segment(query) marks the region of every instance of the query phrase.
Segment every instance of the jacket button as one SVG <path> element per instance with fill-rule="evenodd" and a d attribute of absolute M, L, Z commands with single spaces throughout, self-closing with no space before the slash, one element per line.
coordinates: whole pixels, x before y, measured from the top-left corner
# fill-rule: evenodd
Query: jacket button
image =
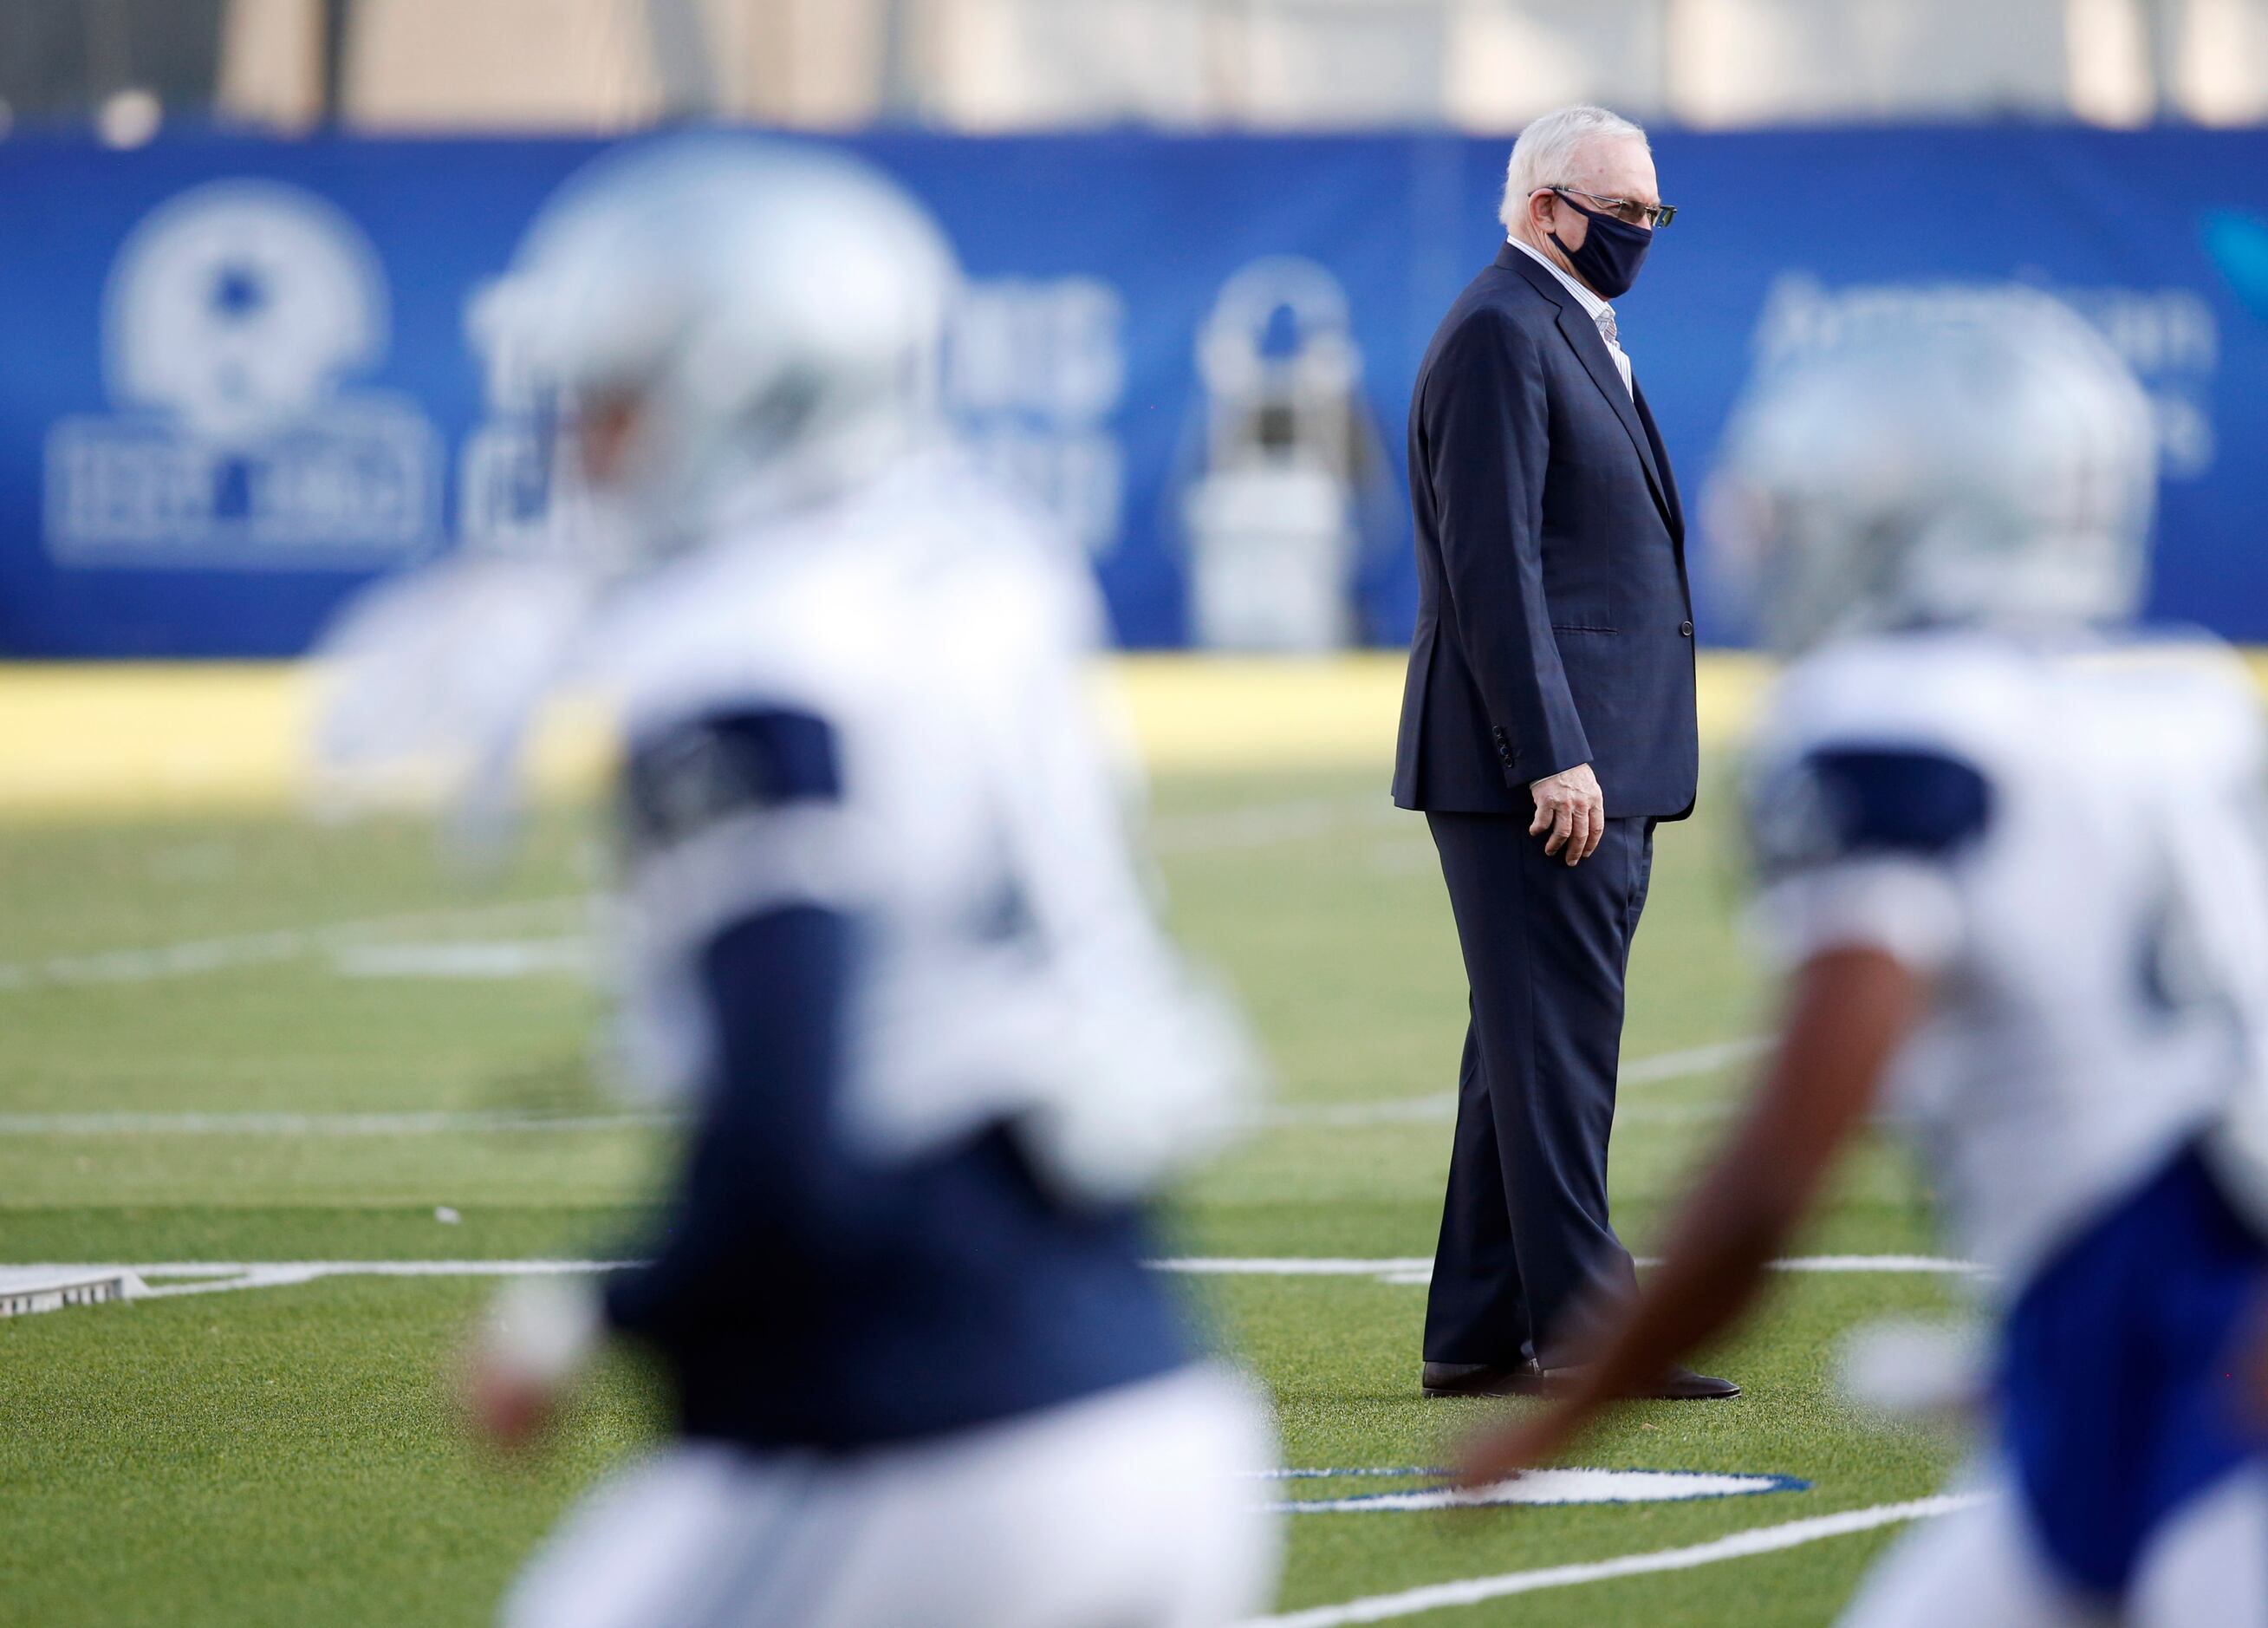
<path fill-rule="evenodd" d="M 1695 630 L 1694 623 L 1690 620 L 1681 622 L 1678 630 L 1682 636 L 1689 637 L 1693 637 Z"/>

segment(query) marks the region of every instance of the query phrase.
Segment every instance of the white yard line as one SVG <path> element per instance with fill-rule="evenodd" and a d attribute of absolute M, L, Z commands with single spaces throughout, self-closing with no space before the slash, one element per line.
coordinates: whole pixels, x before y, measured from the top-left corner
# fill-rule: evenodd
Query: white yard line
<path fill-rule="evenodd" d="M 160 1298 L 303 1284 L 326 1278 L 361 1276 L 409 1278 L 445 1277 L 512 1277 L 600 1272 L 636 1263 L 598 1260 L 515 1260 L 323 1261 L 247 1263 L 164 1263 L 133 1266 L 33 1264 L 4 1268 L 9 1274 L 26 1277 L 112 1271 L 131 1273 L 147 1285 L 136 1291 L 133 1299 Z M 146 1285 L 152 1278 L 191 1278 L 191 1282 Z"/>
<path fill-rule="evenodd" d="M 1624 1087 L 1656 1085 L 1702 1075 L 1748 1063 L 1763 1055 L 1769 1042 L 1764 1036 L 1748 1036 L 1724 1042 L 1707 1043 L 1631 1060 L 1620 1067 L 1617 1082 Z"/>
<path fill-rule="evenodd" d="M 580 947 L 556 944 L 500 947 L 407 947 L 397 954 L 367 948 L 373 939 L 524 921 L 579 923 L 589 916 L 588 898 L 565 898 L 476 906 L 189 939 L 173 943 L 0 963 L 0 993 L 95 984 L 145 983 L 286 961 L 320 952 L 341 954 L 348 976 L 499 976 L 576 969 Z M 1259 804 L 1156 820 L 1151 829 L 1148 846 L 1160 854 L 1261 847 L 1391 821 L 1397 811 L 1381 799 L 1312 799 Z"/>
<path fill-rule="evenodd" d="M 1774 1270 L 1796 1272 L 1941 1274 L 1968 1276 L 1984 1275 L 1990 1269 L 1979 1263 L 1953 1258 L 1909 1255 L 1828 1255 L 1786 1258 L 1771 1263 Z M 1641 1259 L 1641 1264 L 1658 1264 L 1657 1260 Z"/>
<path fill-rule="evenodd" d="M 345 945 L 334 947 L 330 954 L 334 970 L 342 977 L 371 980 L 497 981 L 563 976 L 591 982 L 598 976 L 600 960 L 597 942 L 586 933 L 559 936 L 493 939 L 394 942 Z"/>
<path fill-rule="evenodd" d="M 483 1277 L 604 1271 L 638 1263 L 629 1261 L 570 1259 L 445 1259 L 379 1261 L 332 1260 L 124 1264 L 111 1263 L 38 1263 L 0 1266 L 10 1273 L 62 1274 L 125 1271 L 148 1278 L 189 1278 L 199 1282 L 152 1288 L 151 1294 L 161 1295 L 285 1285 L 335 1277 Z M 1430 1275 L 1431 1261 L 1424 1257 L 1167 1257 L 1147 1263 L 1155 1271 L 1197 1276 L 1367 1278 L 1393 1284 L 1423 1284 Z M 1892 1255 L 1793 1257 L 1772 1263 L 1775 1270 L 1807 1273 L 1901 1273 L 1929 1275 L 1975 1274 L 1984 1270 L 1973 1263 L 1939 1257 Z"/>
<path fill-rule="evenodd" d="M 142 983 L 201 975 L 239 967 L 285 961 L 319 952 L 347 952 L 389 935 L 428 933 L 478 926 L 543 925 L 588 919 L 589 901 L 577 897 L 504 902 L 187 940 L 170 944 L 0 964 L 0 992 L 21 992 L 55 987 Z"/>
<path fill-rule="evenodd" d="M 1263 1110 L 1262 1123 L 1272 1126 L 1359 1127 L 1393 1123 L 1443 1122 L 1454 1119 L 1457 1102 L 1454 1093 L 1370 1101 L 1276 1104 Z M 1767 1041 L 1753 1036 L 1672 1050 L 1628 1061 L 1619 1070 L 1619 1085 L 1641 1088 L 1710 1074 L 1753 1060 L 1764 1052 Z M 1618 1108 L 1617 1121 L 1668 1123 L 1719 1117 L 1730 1110 L 1724 1104 L 1638 1105 Z"/>
<path fill-rule="evenodd" d="M 657 1112 L 553 1116 L 504 1110 L 423 1110 L 314 1113 L 253 1110 L 119 1110 L 0 1113 L 0 1136 L 209 1135 L 365 1137 L 503 1132 L 590 1133 L 666 1125 L 672 1117 Z M 1257 1127 L 1351 1128 L 1385 1124 L 1447 1122 L 1454 1117 L 1455 1097 L 1430 1095 L 1381 1101 L 1267 1105 L 1257 1115 Z M 1745 1040 L 1691 1048 L 1637 1059 L 1624 1069 L 1624 1083 L 1657 1084 L 1705 1073 L 1754 1053 L 1759 1042 Z M 1712 1120 L 1732 1111 L 1727 1103 L 1638 1104 L 1618 1110 L 1621 1123 L 1683 1123 Z M 319 930 L 326 935 L 373 932 L 384 924 L 365 922 Z M 544 906 L 512 906 L 512 910 L 556 909 L 571 901 L 555 901 Z M 0 990 L 26 987 L 4 982 L 10 969 L 0 965 Z"/>
<path fill-rule="evenodd" d="M 1430 1280 L 1430 1257 L 1167 1257 L 1150 1263 L 1156 1270 L 1201 1276 L 1366 1277 L 1392 1284 L 1422 1284 Z M 1955 1258 L 1901 1255 L 1839 1255 L 1787 1257 L 1771 1262 L 1772 1270 L 1794 1273 L 1981 1276 L 1988 1270 L 1978 1263 Z M 1660 1264 L 1655 1257 L 1637 1257 L 1641 1267 Z"/>
<path fill-rule="evenodd" d="M 1377 1623 L 1521 1595 L 1594 1582 L 1688 1569 L 1782 1551 L 1827 1539 L 1947 1514 L 1977 1506 L 1987 1494 L 1941 1495 L 1745 1529 L 1712 1541 L 1680 1548 L 1431 1585 L 1261 1619 L 1248 1624 L 1245 1628 L 1342 1628 L 1347 1624 Z"/>
<path fill-rule="evenodd" d="M 1166 1257 L 1148 1263 L 1157 1271 L 1198 1275 L 1296 1277 L 1384 1277 L 1418 1271 L 1430 1272 L 1431 1257 L 1394 1257 L 1373 1259 L 1319 1257 Z"/>
<path fill-rule="evenodd" d="M 1456 1098 L 1444 1095 L 1370 1101 L 1275 1105 L 1263 1110 L 1257 1121 L 1263 1128 L 1362 1128 L 1393 1124 L 1450 1123 L 1455 1117 Z M 1615 1116 L 1617 1127 L 1632 1124 L 1707 1123 L 1730 1116 L 1739 1105 L 1728 1101 L 1688 1104 L 1643 1104 L 1618 1107 Z"/>
<path fill-rule="evenodd" d="M 387 1137 L 464 1133 L 604 1133 L 668 1126 L 676 1120 L 660 1112 L 556 1116 L 504 1111 L 424 1111 L 313 1114 L 254 1111 L 118 1111 L 0 1114 L 0 1137 L 151 1135 L 189 1136 Z"/>

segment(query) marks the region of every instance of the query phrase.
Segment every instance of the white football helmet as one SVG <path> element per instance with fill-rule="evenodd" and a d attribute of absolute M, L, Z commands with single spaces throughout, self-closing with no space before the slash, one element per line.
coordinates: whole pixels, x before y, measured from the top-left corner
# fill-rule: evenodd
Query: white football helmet
<path fill-rule="evenodd" d="M 1757 615 L 1767 643 L 1788 656 L 1843 634 L 1900 626 L 1958 623 L 2058 625 L 2131 617 L 2141 601 L 2157 468 L 2151 409 L 2132 373 L 2099 335 L 2067 307 L 2042 293 L 2013 288 L 1866 314 L 1823 344 L 1800 352 L 1754 381 L 1728 431 L 1708 503 L 1712 528 L 1735 587 Z"/>
<path fill-rule="evenodd" d="M 511 273 L 485 296 L 475 320 L 514 401 L 550 400 L 551 515 L 531 546 L 452 560 L 379 586 L 354 602 L 319 646 L 329 681 L 316 742 L 319 795 L 342 808 L 430 792 L 454 807 L 460 833 L 477 850 L 499 849 L 516 799 L 518 764 L 542 707 L 574 677 L 588 629 L 616 582 L 748 519 L 844 492 L 942 431 L 938 376 L 946 322 L 959 283 L 951 248 L 921 206 L 867 166 L 814 145 L 723 133 L 639 142 L 601 157 L 566 183 L 529 228 Z M 604 483 L 584 480 L 569 427 L 579 411 L 627 405 L 624 435 Z"/>
<path fill-rule="evenodd" d="M 951 247 L 924 209 L 865 163 L 813 144 L 721 132 L 659 138 L 609 152 L 569 180 L 529 227 L 509 274 L 482 311 L 503 363 L 556 390 L 562 421 L 606 401 L 634 407 L 627 445 L 605 485 L 621 521 L 608 546 L 630 554 L 603 563 L 617 568 L 675 552 L 742 509 L 786 506 L 848 488 L 939 431 L 940 353 L 959 276 Z M 572 498 L 582 483 L 571 455 L 557 471 Z"/>

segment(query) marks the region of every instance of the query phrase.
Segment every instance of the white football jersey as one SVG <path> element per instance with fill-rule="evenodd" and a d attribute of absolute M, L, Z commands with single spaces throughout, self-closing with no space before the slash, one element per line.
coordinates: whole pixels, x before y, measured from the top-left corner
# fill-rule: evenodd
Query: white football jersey
<path fill-rule="evenodd" d="M 675 561 L 617 597 L 591 645 L 591 664 L 635 745 L 718 716 L 778 710 L 823 722 L 839 757 L 839 796 L 738 814 L 629 866 L 624 880 L 622 988 L 635 1077 L 662 1094 L 684 1093 L 703 1076 L 710 1035 L 694 981 L 694 957 L 718 927 L 770 908 L 809 902 L 857 919 L 860 950 L 842 1112 L 847 1134 L 878 1159 L 913 1157 L 994 1119 L 1012 1119 L 1042 1175 L 1079 1195 L 1106 1201 L 1138 1197 L 1216 1145 L 1247 1112 L 1253 1058 L 1227 1006 L 1192 976 L 1158 925 L 1128 842 L 1136 782 L 1091 662 L 1103 622 L 1086 563 L 950 459 L 924 459 L 836 505 L 751 524 Z"/>
<path fill-rule="evenodd" d="M 1962 1249 L 2014 1283 L 2074 1227 L 2239 1100 L 2268 1087 L 2268 861 L 2263 848 L 2264 744 L 2257 698 L 2235 657 L 2212 642 L 2042 645 L 1984 632 L 1931 630 L 1831 645 L 1791 668 L 1776 690 L 1753 762 L 1751 820 L 1763 883 L 1757 918 L 1791 962 L 1834 946 L 1877 945 L 1933 977 L 1929 1016 L 1896 1059 L 1887 1094 L 1890 1114 L 1914 1131 Z"/>

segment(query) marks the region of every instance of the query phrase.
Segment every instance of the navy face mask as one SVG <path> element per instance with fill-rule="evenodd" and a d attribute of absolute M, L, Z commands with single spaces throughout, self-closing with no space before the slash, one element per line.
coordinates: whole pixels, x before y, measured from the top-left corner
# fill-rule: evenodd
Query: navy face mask
<path fill-rule="evenodd" d="M 1578 275 L 1603 298 L 1610 300 L 1622 295 L 1633 284 L 1652 243 L 1653 232 L 1623 221 L 1610 214 L 1585 208 L 1560 192 L 1558 200 L 1587 218 L 1588 228 L 1580 247 L 1570 250 L 1556 232 L 1550 233 L 1551 239 L 1568 257 Z"/>

